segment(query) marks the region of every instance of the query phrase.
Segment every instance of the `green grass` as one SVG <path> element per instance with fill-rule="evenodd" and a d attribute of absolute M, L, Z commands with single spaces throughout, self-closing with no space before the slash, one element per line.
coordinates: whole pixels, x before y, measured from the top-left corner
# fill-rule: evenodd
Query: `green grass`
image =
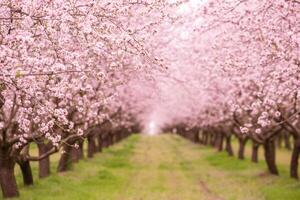
<path fill-rule="evenodd" d="M 251 163 L 248 159 L 241 161 L 233 157 L 228 157 L 226 153 L 222 152 L 223 153 L 217 153 L 214 155 L 210 153 L 206 158 L 207 162 L 224 173 L 231 181 L 236 183 L 240 183 L 249 188 L 249 190 L 257 193 L 260 199 L 273 200 L 296 200 L 300 198 L 300 186 L 299 182 L 292 179 L 288 177 L 288 173 L 284 173 L 279 177 L 270 175 L 266 170 L 266 166 L 262 161 L 258 164 Z M 238 199 L 240 198 L 232 197 L 232 199 Z M 283 170 L 280 171 L 283 172 Z"/>
<path fill-rule="evenodd" d="M 175 135 L 161 135 L 155 136 L 133 135 L 124 141 L 99 153 L 92 159 L 86 159 L 76 164 L 72 171 L 61 174 L 54 173 L 49 177 L 40 181 L 37 177 L 37 164 L 33 162 L 33 169 L 35 177 L 35 185 L 30 187 L 22 187 L 20 172 L 16 172 L 20 187 L 21 197 L 15 200 L 48 200 L 52 199 L 61 200 L 181 200 L 300 200 L 300 183 L 289 178 L 284 162 L 282 162 L 282 175 L 277 177 L 267 174 L 265 165 L 262 161 L 258 164 L 251 163 L 249 159 L 241 161 L 233 157 L 229 157 L 224 153 L 217 153 L 214 149 L 193 144 Z M 59 156 L 55 154 L 52 158 L 52 171 L 54 172 Z"/>
<path fill-rule="evenodd" d="M 226 153 L 224 152 L 219 152 L 221 153 L 213 154 L 212 154 L 206 157 L 206 161 L 210 163 L 213 166 L 219 167 L 225 170 L 230 171 L 244 170 L 248 168 L 250 163 L 245 161 L 245 162 L 238 160 L 234 157 L 228 157 Z"/>
<path fill-rule="evenodd" d="M 284 148 L 277 148 L 276 151 L 276 161 L 278 168 L 280 174 L 284 176 L 288 176 L 289 172 L 290 163 L 291 155 L 291 151 Z M 267 169 L 267 168 L 266 164 L 264 160 L 263 147 L 261 146 L 260 145 L 258 153 L 259 161 L 259 165 Z M 245 158 L 246 160 L 250 160 L 251 159 L 252 147 L 251 148 L 252 144 L 250 140 L 246 143 L 245 154 Z M 233 143 L 232 143 L 234 151 L 235 152 L 239 151 L 238 150 L 238 141 L 235 139 L 233 139 Z"/>
<path fill-rule="evenodd" d="M 35 186 L 27 187 L 22 186 L 22 181 L 18 171 L 16 172 L 17 174 L 18 182 L 20 186 L 21 198 L 16 199 L 32 200 L 69 199 L 75 200 L 88 199 L 114 199 L 121 190 L 126 184 L 126 174 L 130 167 L 130 157 L 133 153 L 134 145 L 140 139 L 136 136 L 132 136 L 127 141 L 105 150 L 102 154 L 98 154 L 92 159 L 86 159 L 77 163 L 72 171 L 60 174 L 54 173 L 46 179 L 38 180 L 37 175 L 37 166 L 35 162 L 33 166 L 32 165 L 35 176 Z M 52 159 L 52 171 L 55 172 L 59 155 L 58 155 Z"/>

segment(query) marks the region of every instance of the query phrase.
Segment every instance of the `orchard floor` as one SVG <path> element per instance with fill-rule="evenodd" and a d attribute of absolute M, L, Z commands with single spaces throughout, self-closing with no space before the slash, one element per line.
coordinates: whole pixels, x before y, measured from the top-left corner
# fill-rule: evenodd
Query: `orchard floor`
<path fill-rule="evenodd" d="M 72 171 L 62 174 L 53 174 L 48 178 L 41 180 L 36 179 L 36 185 L 26 188 L 20 184 L 21 200 L 124 200 L 265 200 L 300 200 L 300 183 L 288 178 L 287 166 L 280 166 L 281 177 L 275 177 L 266 173 L 264 163 L 253 164 L 248 160 L 240 161 L 235 158 L 230 158 L 224 153 L 217 153 L 214 149 L 193 144 L 175 135 L 159 135 L 155 136 L 135 135 L 99 154 L 92 159 L 79 162 Z M 17 181 L 21 184 L 20 176 Z M 34 169 L 36 174 L 36 165 Z"/>

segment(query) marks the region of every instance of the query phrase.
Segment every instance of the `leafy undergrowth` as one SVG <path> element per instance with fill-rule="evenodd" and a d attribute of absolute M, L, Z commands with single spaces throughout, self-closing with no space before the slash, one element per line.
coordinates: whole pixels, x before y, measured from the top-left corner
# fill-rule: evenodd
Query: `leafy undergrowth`
<path fill-rule="evenodd" d="M 281 177 L 272 176 L 267 173 L 265 164 L 261 162 L 257 164 L 251 163 L 248 159 L 241 161 L 233 157 L 229 157 L 224 153 L 217 153 L 214 149 L 193 144 L 175 135 L 163 135 L 153 136 L 133 135 L 124 141 L 95 155 L 94 159 L 86 159 L 76 164 L 72 171 L 61 174 L 54 173 L 49 177 L 39 181 L 37 177 L 37 164 L 32 164 L 35 176 L 35 185 L 31 187 L 22 186 L 20 175 L 17 175 L 21 193 L 19 200 L 48 200 L 52 199 L 63 200 L 183 200 L 295 200 L 300 200 L 300 184 L 296 181 L 289 178 L 286 166 L 280 166 Z M 52 158 L 52 171 L 54 172 L 59 155 Z"/>

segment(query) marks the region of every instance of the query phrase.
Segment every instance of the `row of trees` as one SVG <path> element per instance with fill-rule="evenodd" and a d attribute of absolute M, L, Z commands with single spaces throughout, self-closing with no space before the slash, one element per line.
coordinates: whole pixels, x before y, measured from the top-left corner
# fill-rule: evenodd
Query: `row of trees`
<path fill-rule="evenodd" d="M 298 178 L 298 167 L 300 148 L 299 94 L 300 58 L 300 1 L 289 1 L 281 0 L 271 1 L 267 0 L 259 1 L 236 0 L 234 1 L 209 1 L 189 14 L 189 20 L 180 23 L 186 24 L 186 29 L 189 37 L 184 38 L 177 51 L 172 52 L 182 66 L 171 68 L 174 70 L 173 77 L 178 82 L 163 86 L 165 91 L 173 91 L 162 93 L 168 101 L 164 104 L 157 102 L 161 110 L 154 114 L 162 117 L 165 121 L 157 123 L 164 129 L 171 131 L 176 128 L 178 133 L 187 137 L 194 141 L 198 141 L 204 144 L 212 144 L 222 150 L 224 143 L 229 155 L 233 155 L 231 140 L 233 136 L 237 138 L 239 145 L 238 157 L 243 160 L 245 146 L 248 140 L 252 142 L 252 160 L 256 163 L 258 148 L 263 147 L 266 162 L 270 173 L 278 175 L 278 170 L 276 164 L 276 141 L 280 142 L 284 139 L 291 150 L 290 173 L 291 177 Z M 292 144 L 288 144 L 291 138 Z M 168 98 L 171 94 L 172 98 Z"/>
<path fill-rule="evenodd" d="M 59 151 L 64 152 L 58 167 L 60 171 L 65 170 L 71 154 L 75 160 L 81 157 L 83 139 L 87 138 L 89 156 L 96 149 L 100 149 L 101 138 L 104 143 L 111 143 L 111 134 L 117 140 L 132 131 L 133 127 L 146 127 L 150 120 L 160 128 L 177 127 L 182 133 L 186 130 L 201 130 L 204 143 L 209 137 L 216 141 L 230 141 L 231 135 L 236 135 L 242 150 L 247 140 L 252 140 L 254 146 L 264 146 L 268 166 L 271 173 L 278 174 L 275 162 L 275 138 L 279 138 L 283 135 L 289 135 L 293 137 L 291 168 L 291 176 L 297 178 L 298 159 L 300 151 L 299 89 L 300 45 L 300 4 L 298 0 L 209 0 L 205 1 L 191 0 L 122 0 L 118 1 L 70 0 L 44 0 L 38 1 L 0 0 L 0 182 L 4 197 L 18 196 L 14 173 L 16 163 L 22 166 L 25 175 L 31 161 L 46 161 L 50 155 Z M 38 143 L 40 156 L 28 155 L 30 143 Z M 45 171 L 39 175 L 47 174 L 48 170 L 45 166 Z"/>
<path fill-rule="evenodd" d="M 126 137 L 131 133 L 140 131 L 138 115 L 144 109 L 145 105 L 135 106 L 134 89 L 134 80 L 138 80 L 142 83 L 152 77 L 151 70 L 164 70 L 161 60 L 152 55 L 151 49 L 146 39 L 151 37 L 162 20 L 168 20 L 167 12 L 183 2 L 173 2 L 154 0 L 150 2 L 125 0 L 118 1 L 70 0 L 44 0 L 38 1 L 0 0 L 0 184 L 4 198 L 19 196 L 14 171 L 16 163 L 20 166 L 24 180 L 24 185 L 28 185 L 33 183 L 30 161 L 39 161 L 39 177 L 47 177 L 50 172 L 50 165 L 49 156 L 55 153 L 61 153 L 57 171 L 61 172 L 67 170 L 70 162 L 75 162 L 83 157 L 83 143 L 87 141 L 87 156 L 92 157 L 94 153 Z M 30 155 L 30 144 L 37 144 L 40 155 Z"/>
<path fill-rule="evenodd" d="M 245 151 L 247 143 L 251 142 L 251 161 L 258 164 L 259 158 L 258 153 L 260 148 L 262 148 L 264 153 L 264 159 L 267 165 L 269 172 L 274 175 L 279 175 L 278 169 L 276 163 L 276 149 L 280 149 L 284 148 L 291 152 L 290 173 L 290 177 L 298 179 L 298 161 L 299 157 L 295 157 L 294 149 L 297 148 L 291 142 L 292 135 L 287 132 L 283 130 L 279 132 L 274 136 L 267 142 L 257 142 L 256 140 L 246 136 L 247 135 L 240 135 L 239 132 L 234 132 L 234 130 L 229 130 L 225 131 L 214 127 L 204 129 L 199 127 L 187 128 L 182 124 L 172 128 L 166 128 L 164 131 L 178 134 L 183 137 L 195 143 L 204 145 L 208 145 L 213 147 L 219 152 L 223 151 L 227 152 L 228 156 L 234 156 L 236 155 L 238 159 L 243 160 L 245 159 Z M 235 153 L 232 144 L 232 139 L 235 138 L 238 143 L 238 149 Z"/>

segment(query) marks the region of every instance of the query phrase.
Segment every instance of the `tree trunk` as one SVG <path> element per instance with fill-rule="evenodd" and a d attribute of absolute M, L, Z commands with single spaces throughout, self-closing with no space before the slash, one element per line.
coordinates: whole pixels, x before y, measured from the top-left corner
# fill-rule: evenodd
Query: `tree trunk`
<path fill-rule="evenodd" d="M 199 143 L 202 144 L 203 144 L 203 132 L 201 131 L 199 131 Z"/>
<path fill-rule="evenodd" d="M 279 133 L 276 139 L 278 148 L 282 148 L 282 138 L 283 136 L 281 132 L 280 135 Z"/>
<path fill-rule="evenodd" d="M 258 156 L 259 144 L 257 142 L 253 141 L 252 142 L 252 152 L 251 161 L 255 163 L 258 163 Z"/>
<path fill-rule="evenodd" d="M 107 148 L 108 146 L 108 136 L 109 135 L 105 134 L 103 135 L 102 136 L 102 147 Z"/>
<path fill-rule="evenodd" d="M 62 172 L 66 171 L 70 169 L 70 166 L 72 162 L 71 161 L 71 152 L 72 148 L 69 144 L 65 144 L 63 148 L 63 152 L 60 158 L 59 163 L 57 168 L 57 172 Z"/>
<path fill-rule="evenodd" d="M 112 145 L 113 143 L 112 139 L 112 135 L 110 133 L 109 135 L 108 133 L 107 138 L 108 147 Z"/>
<path fill-rule="evenodd" d="M 226 147 L 225 148 L 229 156 L 233 156 L 234 155 L 231 143 L 231 136 L 226 136 Z"/>
<path fill-rule="evenodd" d="M 78 149 L 78 158 L 79 160 L 84 158 L 84 157 L 83 142 L 85 141 L 82 140 L 78 141 L 79 148 Z"/>
<path fill-rule="evenodd" d="M 298 168 L 299 162 L 298 164 L 299 159 L 300 149 L 300 137 L 299 139 L 295 139 L 292 154 L 290 166 L 290 176 L 293 178 L 297 179 L 299 178 L 298 173 Z"/>
<path fill-rule="evenodd" d="M 247 140 L 247 139 L 242 138 L 238 138 L 239 144 L 238 155 L 238 159 L 244 160 L 245 156 L 244 158 L 245 147 Z"/>
<path fill-rule="evenodd" d="M 287 133 L 284 133 L 284 145 L 286 149 L 291 150 L 291 146 L 290 137 L 289 133 L 285 132 Z"/>
<path fill-rule="evenodd" d="M 115 144 L 117 141 L 118 133 L 114 132 L 114 134 L 112 136 L 112 144 Z"/>
<path fill-rule="evenodd" d="M 10 152 L 9 148 L 1 147 L 0 148 L 0 183 L 2 191 L 3 197 L 6 198 L 16 197 L 20 195 L 19 194 L 17 185 L 15 177 L 14 172 L 15 161 L 11 158 L 9 154 Z"/>
<path fill-rule="evenodd" d="M 72 163 L 77 163 L 79 160 L 79 149 L 73 148 L 71 150 L 71 157 Z"/>
<path fill-rule="evenodd" d="M 203 143 L 204 145 L 208 145 L 208 133 L 204 132 L 206 133 L 203 133 L 203 138 L 204 136 Z"/>
<path fill-rule="evenodd" d="M 88 139 L 88 145 L 87 156 L 88 158 L 92 158 L 94 153 L 95 153 L 96 146 L 95 144 L 95 140 L 93 136 L 90 136 L 86 139 Z"/>
<path fill-rule="evenodd" d="M 123 139 L 128 137 L 130 134 L 130 133 L 127 129 L 124 133 L 124 135 Z"/>
<path fill-rule="evenodd" d="M 29 154 L 29 150 L 30 146 L 28 145 L 26 145 L 22 150 L 20 154 L 18 160 L 17 158 L 17 162 L 21 170 L 23 179 L 23 182 L 25 186 L 29 185 L 33 185 L 33 179 L 32 172 L 30 164 L 30 161 L 26 159 L 26 155 L 27 157 Z"/>
<path fill-rule="evenodd" d="M 199 137 L 199 131 L 195 131 L 194 133 L 193 131 L 193 137 L 194 143 L 199 143 L 200 142 Z"/>
<path fill-rule="evenodd" d="M 125 134 L 123 130 L 119 131 L 119 133 L 117 135 L 117 142 L 120 142 L 125 136 Z"/>
<path fill-rule="evenodd" d="M 219 133 L 215 133 L 214 136 L 213 146 L 217 149 L 218 149 L 220 138 L 220 134 Z"/>
<path fill-rule="evenodd" d="M 39 164 L 39 177 L 41 178 L 48 177 L 50 174 L 50 156 L 45 157 L 44 159 L 40 160 L 38 164 Z M 39 153 L 40 156 L 44 154 L 49 150 L 50 146 L 50 144 L 38 143 L 37 142 Z"/>
<path fill-rule="evenodd" d="M 267 140 L 265 144 L 264 145 L 264 152 L 265 160 L 267 164 L 269 172 L 274 175 L 279 175 L 279 173 L 276 164 L 276 157 L 275 144 L 274 140 Z"/>
<path fill-rule="evenodd" d="M 117 143 L 121 140 L 122 136 L 122 132 L 120 131 L 116 133 L 115 136 L 115 143 Z"/>
<path fill-rule="evenodd" d="M 22 174 L 23 180 L 24 185 L 27 186 L 29 185 L 33 185 L 33 177 L 31 168 L 30 163 L 31 162 L 27 160 L 23 161 L 23 160 L 17 163 L 19 164 Z"/>
<path fill-rule="evenodd" d="M 102 152 L 102 142 L 101 135 L 98 135 L 97 138 L 97 142 L 98 146 L 97 144 L 97 150 L 98 152 Z"/>
<path fill-rule="evenodd" d="M 214 144 L 214 134 L 212 133 L 210 134 L 209 135 L 209 143 L 212 147 Z"/>
<path fill-rule="evenodd" d="M 223 145 L 224 139 L 224 135 L 220 133 L 219 135 L 218 144 L 218 150 L 219 152 L 223 151 Z"/>
<path fill-rule="evenodd" d="M 218 146 L 218 142 L 219 134 L 214 133 L 213 136 L 213 145 L 216 149 Z"/>

